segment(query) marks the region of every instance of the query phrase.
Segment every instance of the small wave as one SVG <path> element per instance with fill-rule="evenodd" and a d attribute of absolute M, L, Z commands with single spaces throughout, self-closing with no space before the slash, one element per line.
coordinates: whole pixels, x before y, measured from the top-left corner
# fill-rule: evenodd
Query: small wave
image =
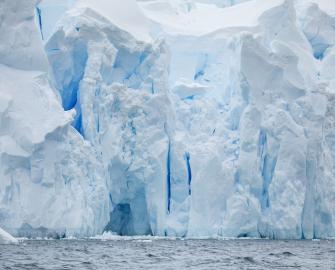
<path fill-rule="evenodd" d="M 242 257 L 238 256 L 240 257 L 237 257 L 237 259 L 242 260 L 246 262 L 255 264 L 256 262 L 254 258 L 250 256 L 246 256 Z"/>
<path fill-rule="evenodd" d="M 281 255 L 290 256 L 295 256 L 295 254 L 289 251 L 285 251 L 281 253 L 283 254 Z"/>
<path fill-rule="evenodd" d="M 253 257 L 252 257 L 246 256 L 248 257 L 244 257 L 244 260 L 251 263 L 256 263 L 256 262 Z"/>
<path fill-rule="evenodd" d="M 121 236 L 111 232 L 105 232 L 101 235 L 99 235 L 92 237 L 88 238 L 94 240 L 102 240 L 107 241 L 105 240 L 120 241 L 133 241 L 135 240 L 140 241 L 144 241 L 163 240 L 176 240 L 181 238 L 174 237 L 156 236 L 149 235 L 135 236 Z"/>
<path fill-rule="evenodd" d="M 141 239 L 139 240 L 134 240 L 137 242 L 147 243 L 151 243 L 153 241 L 150 239 Z"/>

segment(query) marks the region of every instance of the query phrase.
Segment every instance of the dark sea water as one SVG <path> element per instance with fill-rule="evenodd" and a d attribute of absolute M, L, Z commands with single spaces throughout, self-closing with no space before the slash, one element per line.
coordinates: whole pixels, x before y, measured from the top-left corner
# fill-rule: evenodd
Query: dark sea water
<path fill-rule="evenodd" d="M 0 245 L 0 269 L 30 269 L 34 270 L 47 269 L 93 269 L 156 269 L 160 270 L 171 269 L 335 269 L 335 241 L 326 240 L 320 241 L 287 241 L 253 240 L 180 240 L 137 238 L 136 239 L 120 240 L 58 240 L 24 241 L 17 245 Z"/>

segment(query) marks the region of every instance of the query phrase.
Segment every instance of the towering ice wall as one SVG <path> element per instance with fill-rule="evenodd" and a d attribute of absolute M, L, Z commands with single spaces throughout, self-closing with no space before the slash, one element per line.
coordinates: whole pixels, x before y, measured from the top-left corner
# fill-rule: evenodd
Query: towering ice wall
<path fill-rule="evenodd" d="M 17 104 L 4 115 L 17 112 L 1 127 L 15 144 L 1 144 L 23 158 L 1 162 L 0 195 L 0 225 L 9 229 L 18 228 L 25 223 L 74 234 L 87 235 L 108 230 L 122 235 L 145 234 L 196 237 L 223 237 L 320 238 L 335 236 L 334 120 L 334 12 L 329 1 L 254 0 L 243 3 L 212 1 L 123 1 L 78 1 L 65 13 L 51 16 L 55 2 L 46 0 L 39 5 L 41 21 L 53 26 L 48 28 L 44 43 L 49 65 L 51 86 L 43 73 L 37 83 L 35 72 L 3 67 L 1 80 L 10 86 L 4 96 L 12 95 L 3 104 Z M 22 124 L 29 120 L 32 132 L 39 140 L 28 137 L 27 127 Z M 40 27 L 32 28 L 37 39 L 31 41 L 41 45 L 41 35 L 37 35 Z M 20 110 L 44 112 L 30 115 L 18 114 Z M 227 3 L 233 7 L 217 8 L 214 4 Z M 28 95 L 36 99 L 34 106 L 26 99 Z M 35 50 L 40 58 L 44 58 L 42 50 Z M 13 79 L 20 76 L 22 85 Z M 21 232 L 31 227 L 24 225 Z"/>
<path fill-rule="evenodd" d="M 169 219 L 173 225 L 168 228 L 169 233 L 179 235 L 184 233 L 188 236 L 262 236 L 274 238 L 301 238 L 324 237 L 334 235 L 334 196 L 334 172 L 331 164 L 333 159 L 329 134 L 325 136 L 325 130 L 331 130 L 333 99 L 332 79 L 323 78 L 324 66 L 332 56 L 331 49 L 334 45 L 327 45 L 320 58 L 319 48 L 331 43 L 332 29 L 327 10 L 316 12 L 317 6 L 308 4 L 306 14 L 292 1 L 253 1 L 221 11 L 223 15 L 236 19 L 246 7 L 255 12 L 242 19 L 225 22 L 222 30 L 199 36 L 181 35 L 182 29 L 173 29 L 164 21 L 160 22 L 150 10 L 145 10 L 151 18 L 162 24 L 162 28 L 168 31 L 167 38 L 171 52 L 170 85 L 181 101 L 174 102 L 176 109 L 178 137 L 172 144 L 172 184 L 172 198 L 176 193 Z M 180 204 L 180 187 L 184 185 L 184 195 L 187 191 L 187 174 L 181 174 L 185 167 L 191 176 L 191 195 Z M 323 14 L 324 20 L 311 14 L 312 9 L 316 14 Z M 312 31 L 310 21 L 319 22 Z M 300 18 L 295 18 L 297 8 Z M 178 179 L 184 180 L 179 184 Z"/>
<path fill-rule="evenodd" d="M 78 116 L 73 124 L 86 140 L 91 142 L 102 159 L 109 188 L 109 197 L 111 208 L 110 221 L 105 228 L 121 234 L 164 234 L 164 228 L 167 202 L 166 195 L 167 156 L 169 141 L 169 123 L 171 116 L 171 106 L 168 95 L 168 55 L 164 42 L 158 41 L 152 44 L 137 40 L 131 35 L 89 8 L 82 7 L 68 13 L 46 45 L 46 49 L 54 76 L 55 85 L 60 92 L 65 110 L 75 108 Z"/>
<path fill-rule="evenodd" d="M 71 125 L 75 111 L 64 112 L 60 102 L 59 95 L 51 86 L 46 73 L 47 69 L 47 61 L 34 16 L 36 1 L 17 1 L 7 0 L 1 2 L 0 27 L 1 38 L 0 61 L 0 226 L 18 235 L 27 236 L 31 235 L 44 236 L 48 234 L 59 235 L 88 235 L 102 232 L 101 223 L 106 223 L 108 219 L 108 194 L 106 190 L 106 182 L 95 150 L 86 142 L 82 138 Z"/>

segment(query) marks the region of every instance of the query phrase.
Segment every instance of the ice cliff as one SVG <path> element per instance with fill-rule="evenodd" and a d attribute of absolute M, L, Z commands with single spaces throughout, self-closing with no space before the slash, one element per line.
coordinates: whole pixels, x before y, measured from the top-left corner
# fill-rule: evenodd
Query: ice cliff
<path fill-rule="evenodd" d="M 27 236 L 33 231 L 26 228 L 49 228 L 59 234 L 93 234 L 101 231 L 101 222 L 107 222 L 108 216 L 108 194 L 105 187 L 105 180 L 98 156 L 89 144 L 75 130 L 71 125 L 75 111 L 64 111 L 61 105 L 59 95 L 50 84 L 47 75 L 48 64 L 34 16 L 36 1 L 17 1 L 7 0 L 1 2 L 0 13 L 2 20 L 0 24 L 1 47 L 0 52 L 0 124 L 1 128 L 0 143 L 0 221 L 1 225 L 17 235 Z"/>
<path fill-rule="evenodd" d="M 109 231 L 122 235 L 146 234 L 189 237 L 258 237 L 303 239 L 334 237 L 335 232 L 335 9 L 330 0 L 255 0 L 247 1 L 183 0 L 111 1 L 101 0 L 53 1 L 1 0 L 0 12 L 0 226 L 19 236 L 87 236 Z"/>

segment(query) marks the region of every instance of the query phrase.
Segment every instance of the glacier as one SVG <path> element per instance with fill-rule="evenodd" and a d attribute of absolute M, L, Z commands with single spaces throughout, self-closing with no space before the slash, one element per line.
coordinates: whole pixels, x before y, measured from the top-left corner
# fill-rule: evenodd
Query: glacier
<path fill-rule="evenodd" d="M 259 0 L 237 1 L 199 0 L 109 0 L 42 0 L 3 0 L 0 7 L 0 207 L 0 227 L 16 236 L 37 237 L 93 236 L 108 231 L 120 235 L 147 235 L 181 237 L 263 237 L 275 239 L 306 239 L 335 237 L 335 98 L 335 8 L 330 0 Z"/>

